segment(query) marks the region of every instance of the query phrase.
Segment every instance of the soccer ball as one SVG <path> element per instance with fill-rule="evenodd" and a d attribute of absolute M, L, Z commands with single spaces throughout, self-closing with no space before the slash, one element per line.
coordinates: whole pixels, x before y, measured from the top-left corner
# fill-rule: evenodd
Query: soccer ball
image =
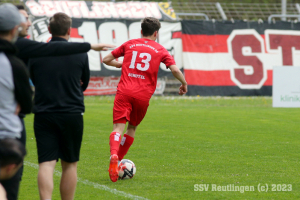
<path fill-rule="evenodd" d="M 134 177 L 132 176 L 134 176 L 136 172 L 136 168 L 134 163 L 130 160 L 126 159 L 124 159 L 120 162 L 119 167 L 119 179 L 130 179 Z"/>

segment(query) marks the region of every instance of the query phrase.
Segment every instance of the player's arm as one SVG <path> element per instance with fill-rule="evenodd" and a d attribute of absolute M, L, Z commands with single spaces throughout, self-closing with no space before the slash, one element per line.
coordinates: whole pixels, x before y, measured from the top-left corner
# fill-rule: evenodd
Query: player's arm
<path fill-rule="evenodd" d="M 180 86 L 179 91 L 179 95 L 183 95 L 183 94 L 187 93 L 187 83 L 182 73 L 178 68 L 176 65 L 172 65 L 170 66 L 169 67 L 169 68 L 171 71 L 174 77 L 180 81 L 182 85 Z"/>
<path fill-rule="evenodd" d="M 116 61 L 114 55 L 113 57 L 112 53 L 108 54 L 108 55 L 104 57 L 103 62 L 104 63 L 107 65 L 116 67 L 117 68 L 121 68 L 122 66 L 122 62 L 118 61 Z"/>
<path fill-rule="evenodd" d="M 103 44 L 92 44 L 84 42 L 85 43 L 65 42 L 53 42 L 47 43 L 39 42 L 23 38 L 19 38 L 15 44 L 19 50 L 18 57 L 23 58 L 33 58 L 37 57 L 54 56 L 60 56 L 69 55 L 88 52 L 91 49 L 98 51 L 105 50 L 107 50 L 107 48 L 113 48 L 114 46 L 115 45 Z"/>
<path fill-rule="evenodd" d="M 90 75 L 89 64 L 88 60 L 88 56 L 86 56 L 85 66 L 84 66 L 81 78 L 82 86 L 81 84 L 82 91 L 85 91 L 87 88 L 89 83 Z"/>

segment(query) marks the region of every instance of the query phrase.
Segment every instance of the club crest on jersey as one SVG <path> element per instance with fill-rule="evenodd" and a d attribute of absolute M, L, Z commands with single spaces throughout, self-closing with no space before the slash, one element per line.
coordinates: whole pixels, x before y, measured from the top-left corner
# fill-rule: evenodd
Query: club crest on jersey
<path fill-rule="evenodd" d="M 146 43 L 148 43 L 148 41 L 143 41 Z"/>

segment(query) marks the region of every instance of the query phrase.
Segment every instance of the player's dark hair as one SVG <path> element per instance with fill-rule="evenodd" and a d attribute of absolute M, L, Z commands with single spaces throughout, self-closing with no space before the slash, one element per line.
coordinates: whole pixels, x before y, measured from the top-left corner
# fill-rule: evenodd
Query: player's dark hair
<path fill-rule="evenodd" d="M 57 13 L 52 16 L 54 17 L 51 17 L 49 21 L 50 21 L 49 26 L 53 36 L 62 36 L 66 35 L 70 27 L 71 27 L 72 21 L 70 17 L 64 13 Z"/>
<path fill-rule="evenodd" d="M 26 150 L 24 145 L 19 141 L 16 139 L 12 139 L 8 138 L 6 139 L 0 140 L 0 167 L 4 167 L 8 165 L 13 164 L 19 165 L 23 160 L 26 154 Z"/>
<path fill-rule="evenodd" d="M 159 30 L 161 27 L 161 25 L 158 19 L 151 17 L 147 17 L 143 19 L 141 26 L 143 34 L 143 36 L 149 36 L 154 35 L 152 34 L 156 31 L 160 31 Z"/>
<path fill-rule="evenodd" d="M 14 5 L 16 6 L 18 10 L 25 10 L 25 7 L 24 6 L 19 4 L 20 5 Z"/>

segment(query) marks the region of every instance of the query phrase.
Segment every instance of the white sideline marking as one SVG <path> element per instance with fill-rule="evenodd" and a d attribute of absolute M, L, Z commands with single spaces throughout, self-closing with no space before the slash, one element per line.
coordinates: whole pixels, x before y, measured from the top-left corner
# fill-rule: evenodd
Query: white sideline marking
<path fill-rule="evenodd" d="M 78 182 L 82 183 L 86 185 L 93 186 L 95 188 L 103 190 L 114 194 L 117 195 L 128 198 L 136 200 L 148 200 L 148 199 L 143 197 L 137 196 L 114 189 L 112 189 L 108 187 L 107 186 L 92 182 L 88 180 L 80 179 L 82 178 L 77 178 L 77 182 Z M 26 161 L 24 161 L 24 165 L 32 167 L 36 169 L 39 169 L 39 166 L 36 164 Z M 59 176 L 61 176 L 61 172 L 57 170 L 54 170 L 54 175 Z"/>
<path fill-rule="evenodd" d="M 171 100 L 179 100 L 183 99 L 188 100 L 207 99 L 214 100 L 223 100 L 221 99 L 232 100 L 249 99 L 272 99 L 272 96 L 201 96 L 197 95 L 199 96 L 154 96 L 150 99 L 153 100 L 166 100 L 164 99 Z M 87 98 L 90 98 L 92 96 L 87 96 Z"/>

